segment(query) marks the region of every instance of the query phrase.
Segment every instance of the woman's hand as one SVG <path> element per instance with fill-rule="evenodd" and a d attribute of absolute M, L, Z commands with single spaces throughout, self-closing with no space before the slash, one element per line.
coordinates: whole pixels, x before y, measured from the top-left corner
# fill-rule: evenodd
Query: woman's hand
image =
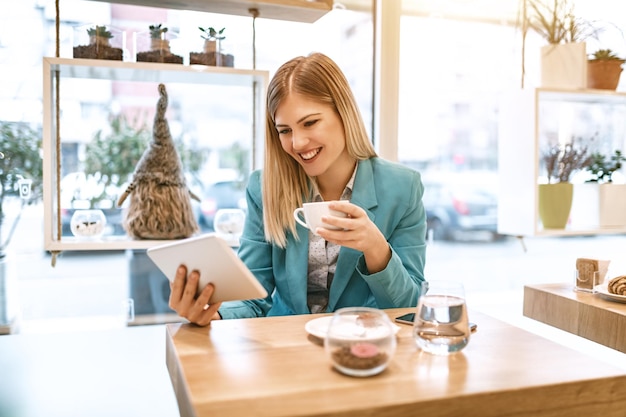
<path fill-rule="evenodd" d="M 342 230 L 332 230 L 324 228 L 319 228 L 315 231 L 325 240 L 363 252 L 368 270 L 370 274 L 382 271 L 387 265 L 391 257 L 391 250 L 384 236 L 373 222 L 369 218 L 364 210 L 358 206 L 350 203 L 340 202 L 342 203 L 330 203 L 329 209 L 347 213 L 347 218 L 343 218 L 334 216 L 324 216 L 322 219 L 323 222 L 340 228 Z"/>
<path fill-rule="evenodd" d="M 213 293 L 214 289 L 213 284 L 208 284 L 196 298 L 196 294 L 200 277 L 199 272 L 195 270 L 190 272 L 187 276 L 187 269 L 183 264 L 177 269 L 174 281 L 170 284 L 171 290 L 169 301 L 169 306 L 181 316 L 187 319 L 191 322 L 200 326 L 206 326 L 213 320 L 222 318 L 217 312 L 222 302 L 209 305 L 208 301 Z"/>

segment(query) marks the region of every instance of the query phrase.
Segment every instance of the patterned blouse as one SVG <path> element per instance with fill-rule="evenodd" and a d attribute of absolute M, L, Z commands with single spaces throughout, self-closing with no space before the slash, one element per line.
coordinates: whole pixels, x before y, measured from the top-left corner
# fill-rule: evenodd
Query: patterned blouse
<path fill-rule="evenodd" d="M 329 291 L 335 272 L 340 246 L 336 244 L 326 241 L 321 237 L 309 231 L 309 254 L 307 288 L 307 303 L 312 314 L 326 312 L 329 296 Z M 351 178 L 347 184 L 341 196 L 340 200 L 350 200 L 356 172 L 356 167 Z M 312 201 L 317 202 L 323 201 L 323 199 L 316 186 Z"/>

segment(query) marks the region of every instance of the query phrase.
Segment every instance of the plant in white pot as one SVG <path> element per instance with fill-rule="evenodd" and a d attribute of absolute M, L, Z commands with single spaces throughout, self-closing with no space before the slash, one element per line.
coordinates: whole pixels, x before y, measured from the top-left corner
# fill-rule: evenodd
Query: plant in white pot
<path fill-rule="evenodd" d="M 522 53 L 525 54 L 526 37 L 528 30 L 532 30 L 549 44 L 541 48 L 541 86 L 559 88 L 586 88 L 587 82 L 587 57 L 585 40 L 591 37 L 597 37 L 598 30 L 588 21 L 579 17 L 574 13 L 574 0 L 523 0 L 521 4 L 522 10 Z M 522 56 L 522 69 L 524 72 L 524 56 Z"/>
<path fill-rule="evenodd" d="M 615 150 L 610 156 L 597 152 L 592 154 L 588 164 L 583 168 L 591 177 L 583 184 L 577 184 L 574 191 L 575 195 L 572 217 L 577 227 L 602 227 L 606 228 L 626 226 L 626 184 L 614 182 L 614 174 L 622 168 L 626 159 L 621 150 Z"/>
<path fill-rule="evenodd" d="M 564 229 L 567 224 L 572 206 L 573 194 L 573 185 L 570 181 L 572 174 L 576 171 L 580 170 L 589 164 L 588 146 L 576 143 L 572 138 L 568 143 L 550 145 L 543 154 L 541 158 L 547 172 L 548 184 L 539 184 L 538 193 L 538 210 L 544 229 Z"/>

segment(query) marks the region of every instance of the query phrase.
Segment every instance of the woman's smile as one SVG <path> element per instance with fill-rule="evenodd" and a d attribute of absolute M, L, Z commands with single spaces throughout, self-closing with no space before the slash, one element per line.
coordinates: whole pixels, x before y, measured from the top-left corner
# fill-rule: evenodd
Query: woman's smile
<path fill-rule="evenodd" d="M 306 152 L 300 153 L 299 154 L 302 160 L 306 162 L 310 162 L 312 160 L 321 152 L 322 148 L 320 147 L 321 148 L 314 149 Z"/>

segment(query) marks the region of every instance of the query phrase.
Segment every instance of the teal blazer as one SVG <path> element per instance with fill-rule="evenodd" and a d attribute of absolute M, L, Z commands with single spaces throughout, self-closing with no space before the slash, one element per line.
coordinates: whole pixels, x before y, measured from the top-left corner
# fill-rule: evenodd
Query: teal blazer
<path fill-rule="evenodd" d="M 341 247 L 338 257 L 336 269 L 329 293 L 328 312 L 351 306 L 363 306 L 377 308 L 415 307 L 420 294 L 420 284 L 424 279 L 426 223 L 426 215 L 422 201 L 423 189 L 420 174 L 405 166 L 375 157 L 359 162 L 350 202 L 363 208 L 386 238 L 392 250 L 392 258 L 384 270 L 374 274 L 368 274 L 362 252 L 345 247 Z M 297 224 L 298 239 L 288 232 L 286 248 L 281 248 L 266 241 L 264 235 L 260 171 L 255 171 L 251 176 L 246 190 L 248 209 L 245 225 L 238 252 L 239 256 L 269 293 L 268 298 L 223 303 L 219 311 L 223 319 L 280 315 L 310 314 L 307 302 L 307 283 L 309 230 Z"/>

